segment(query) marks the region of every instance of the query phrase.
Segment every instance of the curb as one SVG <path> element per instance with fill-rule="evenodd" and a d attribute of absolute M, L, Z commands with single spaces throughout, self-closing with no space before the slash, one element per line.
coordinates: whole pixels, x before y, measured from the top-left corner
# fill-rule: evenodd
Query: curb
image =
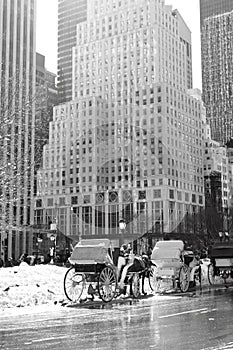
<path fill-rule="evenodd" d="M 148 299 L 154 296 L 154 294 L 148 294 L 148 295 L 137 297 L 139 298 L 133 298 L 129 296 L 123 298 L 115 299 L 107 303 L 102 301 L 103 300 L 93 301 L 89 300 L 81 302 L 75 303 L 69 303 L 63 306 L 70 308 L 97 308 L 102 309 L 107 308 L 111 308 L 117 305 L 129 304 L 130 305 L 135 304 L 142 300 Z"/>

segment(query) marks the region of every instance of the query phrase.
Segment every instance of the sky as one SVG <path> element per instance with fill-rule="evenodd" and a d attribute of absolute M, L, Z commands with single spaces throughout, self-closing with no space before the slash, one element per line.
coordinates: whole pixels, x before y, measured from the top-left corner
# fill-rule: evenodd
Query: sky
<path fill-rule="evenodd" d="M 37 0 L 37 33 L 36 38 L 37 42 L 36 47 L 38 53 L 45 55 L 45 64 L 47 69 L 55 73 L 57 72 L 57 6 L 58 0 Z M 201 60 L 200 37 L 199 3 L 199 0 L 165 0 L 167 5 L 172 5 L 174 9 L 177 8 L 189 27 L 192 33 L 193 67 L 193 87 L 201 89 Z"/>

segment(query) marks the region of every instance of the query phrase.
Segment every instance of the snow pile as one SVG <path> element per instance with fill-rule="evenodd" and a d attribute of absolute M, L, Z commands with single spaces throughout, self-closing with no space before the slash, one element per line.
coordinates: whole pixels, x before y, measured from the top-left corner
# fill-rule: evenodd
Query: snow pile
<path fill-rule="evenodd" d="M 66 298 L 64 294 L 63 287 L 64 276 L 68 268 L 51 265 L 40 265 L 30 266 L 23 262 L 18 266 L 6 268 L 0 268 L 0 312 L 9 308 L 22 307 L 28 307 L 37 305 L 54 304 L 62 303 Z"/>

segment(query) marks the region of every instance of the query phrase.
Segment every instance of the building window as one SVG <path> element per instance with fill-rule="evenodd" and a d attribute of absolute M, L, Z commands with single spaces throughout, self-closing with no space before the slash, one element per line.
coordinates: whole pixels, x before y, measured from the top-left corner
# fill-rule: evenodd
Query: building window
<path fill-rule="evenodd" d="M 157 189 L 152 192 L 154 192 L 153 195 L 154 193 L 154 198 L 161 198 L 161 189 Z"/>
<path fill-rule="evenodd" d="M 47 203 L 48 206 L 53 206 L 53 198 L 48 198 Z"/>
<path fill-rule="evenodd" d="M 36 199 L 36 207 L 39 208 L 37 207 L 42 207 L 42 199 L 38 199 L 37 201 Z"/>
<path fill-rule="evenodd" d="M 203 202 L 203 197 L 201 196 L 199 196 L 199 204 L 201 204 L 202 206 Z"/>
<path fill-rule="evenodd" d="M 169 192 L 169 197 L 170 199 L 174 199 L 174 190 L 170 189 Z"/>
<path fill-rule="evenodd" d="M 77 196 L 73 196 L 72 198 L 71 196 L 71 204 L 73 205 L 78 204 L 78 197 Z"/>
<path fill-rule="evenodd" d="M 195 203 L 196 203 L 196 195 L 194 194 L 192 194 L 192 202 Z"/>

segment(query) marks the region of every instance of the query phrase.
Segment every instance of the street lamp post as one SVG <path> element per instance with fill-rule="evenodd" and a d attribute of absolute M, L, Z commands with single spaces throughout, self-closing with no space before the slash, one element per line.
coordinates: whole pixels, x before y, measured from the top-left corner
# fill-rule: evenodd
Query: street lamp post
<path fill-rule="evenodd" d="M 123 218 L 119 220 L 119 227 L 120 233 L 119 231 L 120 235 L 124 235 L 123 234 L 126 228 L 126 223 L 124 219 Z M 122 238 L 121 236 L 119 241 L 123 239 Z M 120 244 L 119 243 L 120 247 L 122 243 L 120 242 L 119 242 Z"/>
<path fill-rule="evenodd" d="M 56 260 L 56 232 L 55 234 L 50 236 L 50 240 L 55 243 L 54 244 L 50 249 L 50 255 L 51 259 L 50 263 L 53 264 L 54 264 L 54 260 Z"/>
<path fill-rule="evenodd" d="M 223 232 L 221 231 L 219 231 L 219 239 L 221 243 L 223 239 Z"/>
<path fill-rule="evenodd" d="M 39 261 L 38 256 L 39 258 L 40 248 L 41 248 L 40 245 L 42 242 L 43 241 L 42 236 L 40 233 L 37 237 L 37 264 Z"/>
<path fill-rule="evenodd" d="M 38 246 L 38 255 L 39 253 L 39 244 L 42 243 L 43 240 L 40 234 L 39 234 L 37 238 Z"/>
<path fill-rule="evenodd" d="M 54 232 L 55 233 L 50 234 L 49 237 L 52 243 L 53 241 L 54 243 L 54 244 L 50 249 L 50 259 L 51 257 L 50 263 L 53 264 L 56 257 L 56 247 L 57 231 L 57 223 L 52 223 L 50 226 L 50 230 Z"/>

